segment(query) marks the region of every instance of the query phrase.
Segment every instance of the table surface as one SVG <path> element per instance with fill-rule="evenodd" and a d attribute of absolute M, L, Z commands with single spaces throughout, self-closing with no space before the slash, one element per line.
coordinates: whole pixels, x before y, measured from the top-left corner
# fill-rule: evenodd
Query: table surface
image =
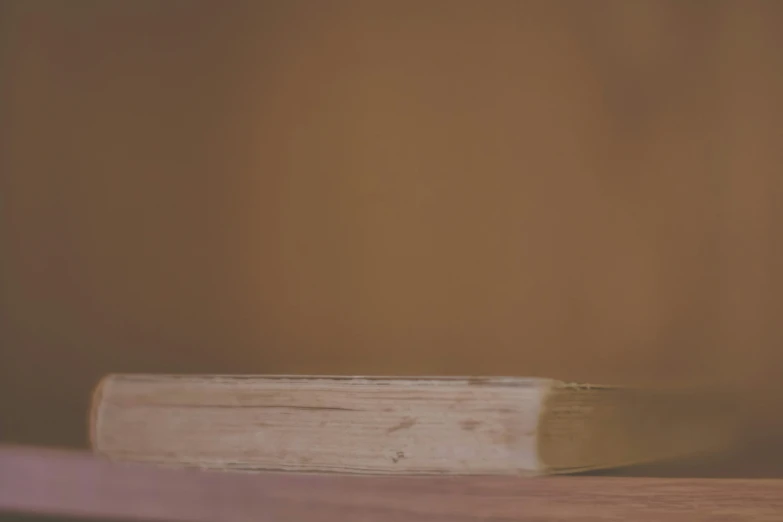
<path fill-rule="evenodd" d="M 480 520 L 485 522 L 536 521 L 702 521 L 721 520 L 783 521 L 783 479 L 710 479 L 603 477 L 382 477 L 273 473 L 245 473 L 163 468 L 149 465 L 111 462 L 84 452 L 44 448 L 0 445 L 0 513 L 34 514 L 92 519 L 221 522 L 247 521 L 260 522 L 440 521 L 463 522 Z"/>

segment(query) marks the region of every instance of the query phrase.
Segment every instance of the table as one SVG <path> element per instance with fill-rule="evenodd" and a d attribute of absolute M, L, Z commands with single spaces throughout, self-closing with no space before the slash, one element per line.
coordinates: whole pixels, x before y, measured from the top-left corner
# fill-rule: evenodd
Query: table
<path fill-rule="evenodd" d="M 164 468 L 151 465 L 112 462 L 85 452 L 47 448 L 0 445 L 0 513 L 31 514 L 100 520 L 207 522 L 365 522 L 447 522 L 576 521 L 701 521 L 722 520 L 783 521 L 783 479 L 691 479 L 609 477 L 387 477 L 275 473 L 246 473 Z"/>

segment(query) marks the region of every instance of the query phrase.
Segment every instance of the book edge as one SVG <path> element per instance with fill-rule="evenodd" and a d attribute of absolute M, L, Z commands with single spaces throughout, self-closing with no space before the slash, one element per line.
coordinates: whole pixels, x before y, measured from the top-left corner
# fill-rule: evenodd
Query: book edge
<path fill-rule="evenodd" d="M 115 374 L 109 374 L 102 377 L 94 387 L 91 395 L 88 419 L 88 428 L 89 444 L 93 451 L 99 451 L 98 439 L 100 431 L 101 411 L 103 404 L 104 394 L 109 382 L 115 378 Z"/>

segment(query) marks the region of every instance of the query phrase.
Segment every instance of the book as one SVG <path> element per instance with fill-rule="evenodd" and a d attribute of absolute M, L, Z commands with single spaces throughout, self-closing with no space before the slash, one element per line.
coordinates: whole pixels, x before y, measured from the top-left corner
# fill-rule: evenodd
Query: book
<path fill-rule="evenodd" d="M 419 377 L 162 375 L 118 374 L 103 377 L 93 394 L 90 421 L 92 451 L 110 459 L 212 469 L 301 472 L 430 475 L 540 475 L 579 472 L 673 459 L 727 449 L 736 440 L 731 403 L 715 393 L 680 389 L 654 389 L 578 384 L 543 378 L 501 377 Z"/>

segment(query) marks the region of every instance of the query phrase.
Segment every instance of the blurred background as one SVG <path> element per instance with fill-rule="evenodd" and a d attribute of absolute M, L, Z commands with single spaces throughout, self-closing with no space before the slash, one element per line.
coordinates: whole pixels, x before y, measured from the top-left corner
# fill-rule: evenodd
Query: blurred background
<path fill-rule="evenodd" d="M 636 0 L 557 1 L 453 0 L 208 1 L 198 0 L 0 0 L 0 442 L 86 447 L 87 410 L 93 385 L 107 372 L 535 375 L 608 384 L 720 384 L 746 400 L 748 447 L 730 461 L 700 473 L 783 475 L 783 323 L 778 320 L 783 302 L 783 204 L 783 2 L 747 0 L 699 2 Z"/>

